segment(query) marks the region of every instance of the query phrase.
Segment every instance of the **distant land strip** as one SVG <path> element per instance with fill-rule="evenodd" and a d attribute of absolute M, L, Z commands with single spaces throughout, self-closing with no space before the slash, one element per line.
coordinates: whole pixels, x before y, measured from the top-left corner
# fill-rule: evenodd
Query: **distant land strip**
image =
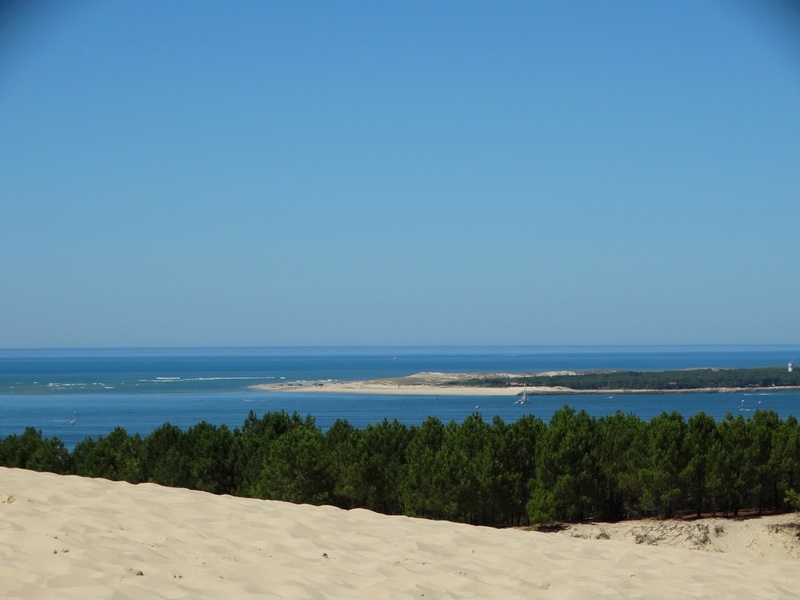
<path fill-rule="evenodd" d="M 403 377 L 358 381 L 303 381 L 256 385 L 254 389 L 276 391 L 306 391 L 359 394 L 429 395 L 518 395 L 526 392 L 530 395 L 610 394 L 657 393 L 737 392 L 800 389 L 800 372 L 784 366 L 749 368 L 700 368 L 660 371 L 594 370 L 588 371 L 558 371 L 516 374 L 512 373 L 447 373 L 425 372 Z"/>
<path fill-rule="evenodd" d="M 737 391 L 781 389 L 800 389 L 800 372 L 784 367 L 760 367 L 739 369 L 705 368 L 659 371 L 599 370 L 576 372 L 567 371 L 516 375 L 485 374 L 459 380 L 457 385 L 471 387 L 526 387 L 529 393 L 536 393 L 537 389 L 546 388 L 550 394 L 553 388 L 559 388 L 565 393 L 610 392 L 633 393 L 684 392 L 717 390 L 724 391 Z"/>

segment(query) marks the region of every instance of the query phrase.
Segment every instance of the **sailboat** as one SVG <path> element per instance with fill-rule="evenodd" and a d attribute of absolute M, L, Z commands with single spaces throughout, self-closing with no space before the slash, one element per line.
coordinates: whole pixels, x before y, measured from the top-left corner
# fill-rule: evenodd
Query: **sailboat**
<path fill-rule="evenodd" d="M 527 386 L 525 386 L 523 391 L 519 398 L 515 401 L 515 404 L 519 405 L 526 404 L 528 401 Z"/>

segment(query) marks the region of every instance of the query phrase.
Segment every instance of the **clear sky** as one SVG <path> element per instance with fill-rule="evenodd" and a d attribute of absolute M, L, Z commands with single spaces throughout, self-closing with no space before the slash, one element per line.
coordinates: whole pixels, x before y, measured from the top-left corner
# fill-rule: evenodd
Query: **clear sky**
<path fill-rule="evenodd" d="M 797 343 L 800 338 L 800 12 L 793 2 L 589 0 L 583 1 L 188 1 L 122 0 L 113 2 L 7 2 L 0 16 L 0 347 L 501 344 L 658 344 Z"/>

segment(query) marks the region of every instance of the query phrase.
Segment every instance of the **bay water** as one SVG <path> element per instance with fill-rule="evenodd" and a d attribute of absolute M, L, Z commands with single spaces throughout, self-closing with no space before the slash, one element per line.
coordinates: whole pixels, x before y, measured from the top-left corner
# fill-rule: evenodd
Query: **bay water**
<path fill-rule="evenodd" d="M 324 431 L 337 419 L 345 419 L 358 428 L 392 418 L 409 425 L 422 423 L 429 416 L 460 422 L 476 411 L 487 421 L 498 415 L 508 423 L 530 413 L 546 421 L 565 403 L 599 417 L 620 410 L 647 420 L 662 412 L 676 410 L 687 418 L 702 411 L 720 420 L 729 412 L 747 416 L 757 409 L 774 409 L 781 418 L 800 414 L 800 392 L 718 393 L 534 396 L 528 404 L 516 405 L 510 397 L 484 396 L 419 396 L 257 391 L 251 388 L 256 384 L 305 381 L 345 381 L 404 376 L 420 372 L 498 372 L 515 373 L 566 370 L 619 369 L 641 371 L 712 367 L 727 368 L 782 366 L 800 362 L 800 346 L 615 346 L 363 347 L 312 347 L 135 349 L 46 349 L 0 350 L 0 437 L 21 433 L 29 426 L 40 430 L 45 437 L 57 436 L 70 448 L 87 437 L 97 438 L 120 426 L 132 433 L 145 435 L 167 422 L 185 429 L 202 421 L 239 428 L 251 410 L 258 414 L 281 410 L 312 416 Z"/>

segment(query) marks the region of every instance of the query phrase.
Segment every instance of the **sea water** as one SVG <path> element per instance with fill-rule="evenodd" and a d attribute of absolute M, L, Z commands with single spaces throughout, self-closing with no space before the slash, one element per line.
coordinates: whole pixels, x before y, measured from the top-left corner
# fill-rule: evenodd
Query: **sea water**
<path fill-rule="evenodd" d="M 514 405 L 513 398 L 493 396 L 417 396 L 258 391 L 251 388 L 256 384 L 305 381 L 345 381 L 404 376 L 424 371 L 453 372 L 527 372 L 604 369 L 655 370 L 710 367 L 735 368 L 785 365 L 800 362 L 800 346 L 658 346 L 648 347 L 402 347 L 269 348 L 0 350 L 0 437 L 22 433 L 26 427 L 36 427 L 46 437 L 58 436 L 70 448 L 85 438 L 106 435 L 117 425 L 143 436 L 167 422 L 185 429 L 202 421 L 233 428 L 241 425 L 251 410 L 258 414 L 281 410 L 312 416 L 323 430 L 339 418 L 359 427 L 393 418 L 408 425 L 419 424 L 430 416 L 459 422 L 476 411 L 489 421 L 496 415 L 509 422 L 529 413 L 548 421 L 555 410 L 567 404 L 599 417 L 620 410 L 646 419 L 675 409 L 687 418 L 701 411 L 722 419 L 728 412 L 747 415 L 758 409 L 773 409 L 782 417 L 800 414 L 800 392 L 655 394 L 536 396 L 526 405 Z"/>

